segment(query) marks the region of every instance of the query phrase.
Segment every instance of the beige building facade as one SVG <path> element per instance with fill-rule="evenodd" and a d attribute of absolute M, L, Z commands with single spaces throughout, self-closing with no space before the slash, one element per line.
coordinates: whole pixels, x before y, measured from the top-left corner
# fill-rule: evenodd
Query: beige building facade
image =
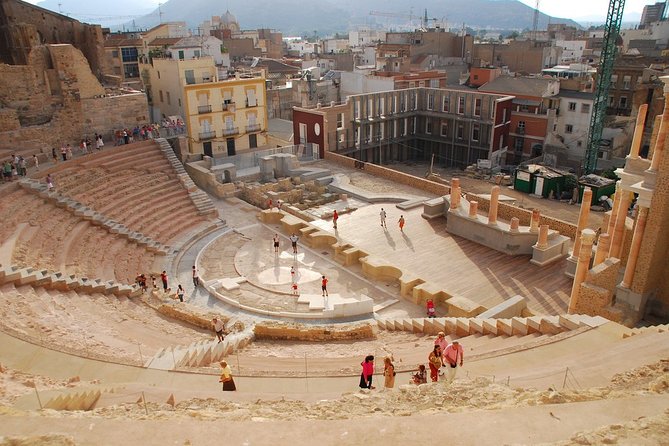
<path fill-rule="evenodd" d="M 259 75 L 236 76 L 236 78 L 217 82 L 192 84 L 184 86 L 185 121 L 190 134 L 189 149 L 192 154 L 201 154 L 213 157 L 231 156 L 267 145 L 267 107 L 265 91 L 265 78 Z"/>

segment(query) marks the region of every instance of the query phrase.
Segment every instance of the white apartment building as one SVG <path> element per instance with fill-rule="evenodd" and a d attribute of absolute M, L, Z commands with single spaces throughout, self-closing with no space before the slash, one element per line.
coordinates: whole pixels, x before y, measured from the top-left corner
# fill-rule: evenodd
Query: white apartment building
<path fill-rule="evenodd" d="M 586 45 L 587 42 L 583 40 L 555 40 L 555 46 L 563 48 L 562 53 L 559 59 L 559 64 L 565 64 L 581 62 Z"/>
<path fill-rule="evenodd" d="M 560 100 L 559 111 L 554 122 L 553 132 L 566 148 L 570 159 L 581 159 L 584 155 L 587 143 L 588 134 L 593 108 L 594 97 L 593 93 L 588 93 L 565 90 L 561 90 L 557 96 Z"/>

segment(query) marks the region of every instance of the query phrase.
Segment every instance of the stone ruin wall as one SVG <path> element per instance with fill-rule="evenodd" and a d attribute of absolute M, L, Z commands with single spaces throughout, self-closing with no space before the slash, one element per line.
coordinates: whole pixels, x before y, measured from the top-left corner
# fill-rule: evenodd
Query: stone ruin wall
<path fill-rule="evenodd" d="M 295 323 L 281 322 L 271 322 L 267 321 L 255 325 L 254 330 L 256 340 L 310 341 L 316 342 L 323 341 L 351 340 L 360 339 L 372 339 L 376 337 L 376 326 L 369 323 L 352 325 L 338 326 L 331 325 L 327 326 L 309 326 Z"/>
<path fill-rule="evenodd" d="M 439 196 L 447 195 L 451 192 L 449 186 L 387 168 L 370 163 L 363 163 L 364 167 L 363 171 L 370 174 L 402 184 L 420 189 Z M 358 161 L 353 158 L 326 151 L 324 159 L 333 162 L 351 169 L 357 168 Z"/>
<path fill-rule="evenodd" d="M 103 44 L 104 40 L 101 26 L 86 24 L 65 16 L 22 1 L 14 0 L 1 0 L 0 5 L 0 30 L 7 38 L 0 40 L 0 61 L 15 65 L 24 65 L 28 63 L 28 55 L 33 47 L 40 44 L 71 44 L 83 53 L 96 76 L 101 74 L 106 70 Z"/>
<path fill-rule="evenodd" d="M 655 297 L 649 302 L 649 309 L 654 315 L 662 317 L 669 317 L 669 181 L 669 151 L 665 145 L 663 156 L 658 169 L 657 180 L 647 219 L 646 226 L 638 258 L 631 290 L 635 293 L 643 295 L 651 295 Z"/>
<path fill-rule="evenodd" d="M 48 153 L 51 147 L 57 147 L 64 143 L 77 144 L 83 136 L 91 136 L 96 132 L 105 134 L 107 143 L 111 143 L 111 130 L 118 127 L 130 127 L 148 122 L 148 104 L 144 93 L 105 97 L 105 90 L 91 73 L 87 60 L 80 51 L 69 45 L 35 47 L 30 55 L 30 65 L 0 65 L 0 80 L 3 85 L 0 94 L 0 147 L 23 149 L 31 149 Z"/>
<path fill-rule="evenodd" d="M 574 312 L 578 314 L 586 314 L 594 316 L 599 315 L 616 322 L 621 322 L 623 318 L 623 314 L 619 310 L 612 308 L 612 301 L 615 290 L 618 283 L 621 266 L 620 260 L 613 258 L 609 259 L 589 270 L 584 282 L 580 286 L 577 304 Z"/>

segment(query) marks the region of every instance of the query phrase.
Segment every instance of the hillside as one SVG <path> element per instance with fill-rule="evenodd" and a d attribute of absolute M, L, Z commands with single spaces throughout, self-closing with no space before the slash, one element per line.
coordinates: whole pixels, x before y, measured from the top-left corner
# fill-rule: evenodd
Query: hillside
<path fill-rule="evenodd" d="M 251 3 L 243 0 L 230 0 L 224 5 L 214 0 L 169 0 L 162 5 L 163 21 L 185 21 L 193 28 L 213 15 L 222 15 L 227 7 L 237 18 L 244 29 L 267 27 L 280 30 L 286 35 L 312 34 L 316 31 L 321 35 L 344 31 L 355 25 L 376 24 L 395 26 L 405 24 L 407 19 L 395 19 L 368 15 L 373 10 L 419 16 L 427 9 L 429 17 L 447 21 L 451 27 L 458 27 L 463 23 L 471 27 L 487 27 L 495 29 L 528 29 L 532 27 L 534 9 L 516 0 L 367 0 L 362 8 L 357 0 L 324 0 L 320 2 L 306 2 L 295 0 L 257 0 Z M 145 12 L 128 0 L 96 6 L 95 15 L 90 15 L 90 2 L 83 0 L 44 0 L 39 6 L 58 11 L 58 3 L 62 3 L 62 11 L 71 12 L 75 19 L 79 13 L 85 20 L 91 22 L 106 15 L 119 17 L 116 23 L 123 22 L 126 29 L 135 27 L 148 28 L 157 25 L 159 15 L 156 10 L 132 20 L 119 14 L 137 15 Z M 540 14 L 539 26 L 544 29 L 548 24 L 561 22 L 579 26 L 575 22 Z M 112 21 L 104 21 L 103 25 L 110 26 Z"/>

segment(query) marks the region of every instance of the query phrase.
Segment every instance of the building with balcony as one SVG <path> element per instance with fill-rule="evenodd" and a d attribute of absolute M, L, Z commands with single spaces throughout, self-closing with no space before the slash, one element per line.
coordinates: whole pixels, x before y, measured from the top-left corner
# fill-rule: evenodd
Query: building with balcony
<path fill-rule="evenodd" d="M 189 142 L 189 152 L 214 157 L 231 156 L 267 145 L 267 107 L 265 89 L 265 78 L 258 73 L 244 75 L 238 74 L 235 78 L 212 82 L 198 82 L 184 86 L 184 118 L 190 135 Z"/>
<path fill-rule="evenodd" d="M 141 81 L 139 67 L 139 56 L 141 52 L 142 44 L 141 36 L 137 33 L 111 33 L 106 35 L 104 43 L 105 56 L 108 68 L 105 74 L 106 81 L 124 86 L 141 88 Z"/>
<path fill-rule="evenodd" d="M 296 143 L 310 143 L 319 149 L 321 158 L 327 150 L 350 156 L 363 161 L 381 164 L 391 161 L 430 161 L 434 155 L 434 161 L 443 166 L 464 167 L 480 160 L 489 160 L 492 166 L 498 166 L 505 161 L 513 97 L 467 90 L 418 87 L 407 89 L 349 96 L 345 103 L 310 108 L 295 107 L 293 113 L 293 126 Z"/>
<path fill-rule="evenodd" d="M 141 74 L 147 94 L 152 122 L 157 122 L 173 116 L 183 118 L 185 113 L 184 87 L 188 85 L 207 83 L 212 83 L 218 81 L 217 67 L 211 57 L 203 57 L 196 59 L 183 59 L 185 60 L 152 57 L 144 63 L 140 63 Z"/>

